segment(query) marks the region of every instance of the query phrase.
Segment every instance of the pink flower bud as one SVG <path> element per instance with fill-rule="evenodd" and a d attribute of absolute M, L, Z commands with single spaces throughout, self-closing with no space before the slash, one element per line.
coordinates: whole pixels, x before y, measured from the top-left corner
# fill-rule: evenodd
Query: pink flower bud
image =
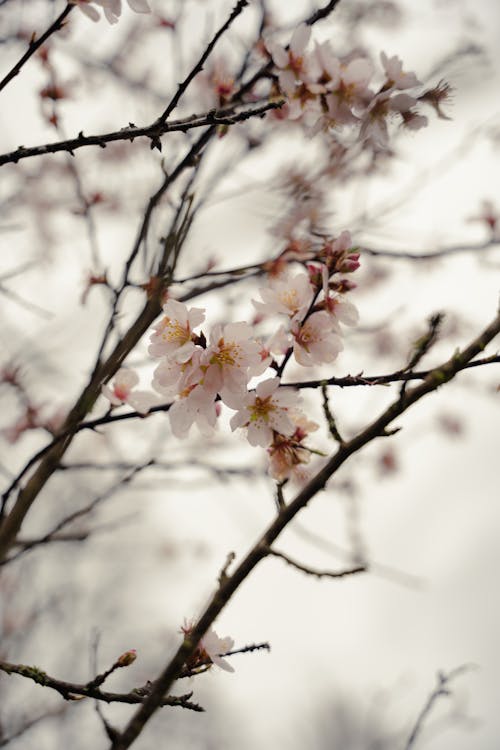
<path fill-rule="evenodd" d="M 350 273 L 356 271 L 360 266 L 359 257 L 360 257 L 359 253 L 354 253 L 347 256 L 340 264 L 337 270 L 342 273 Z"/>
<path fill-rule="evenodd" d="M 306 266 L 309 277 L 310 282 L 313 286 L 317 288 L 321 288 L 323 280 L 322 275 L 322 267 L 312 264 L 308 263 Z"/>
<path fill-rule="evenodd" d="M 135 661 L 137 657 L 137 653 L 135 649 L 130 649 L 122 654 L 116 661 L 116 666 L 121 668 L 122 667 L 126 667 L 130 665 Z"/>

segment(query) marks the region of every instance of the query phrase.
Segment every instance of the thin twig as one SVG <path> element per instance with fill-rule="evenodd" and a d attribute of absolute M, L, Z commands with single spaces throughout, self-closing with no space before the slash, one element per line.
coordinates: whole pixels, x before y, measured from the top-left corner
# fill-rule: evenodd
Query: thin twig
<path fill-rule="evenodd" d="M 44 43 L 51 35 L 62 28 L 64 20 L 74 8 L 74 5 L 68 4 L 62 12 L 45 32 L 36 40 L 33 39 L 30 43 L 27 51 L 0 82 L 0 91 L 16 76 L 18 75 L 24 65 L 32 56 Z"/>
<path fill-rule="evenodd" d="M 273 556 L 281 559 L 291 566 L 309 575 L 319 578 L 327 577 L 330 578 L 342 578 L 361 573 L 367 572 L 368 568 L 366 565 L 359 565 L 338 571 L 315 569 L 298 562 L 287 555 L 286 554 L 270 548 L 267 553 L 269 556 Z"/>
<path fill-rule="evenodd" d="M 424 261 L 442 258 L 451 255 L 459 254 L 467 252 L 478 252 L 500 244 L 500 240 L 492 237 L 487 240 L 478 244 L 468 244 L 454 245 L 437 249 L 432 251 L 395 251 L 371 248 L 363 246 L 358 247 L 361 252 L 375 257 L 384 257 L 399 260 L 405 260 Z"/>
<path fill-rule="evenodd" d="M 442 672 L 438 672 L 436 686 L 428 698 L 416 720 L 415 724 L 412 730 L 405 746 L 405 750 L 411 750 L 422 731 L 424 724 L 436 701 L 443 696 L 449 696 L 451 692 L 448 688 L 449 682 L 461 674 L 471 669 L 475 665 L 466 664 L 458 667 L 447 674 Z"/>
<path fill-rule="evenodd" d="M 327 380 L 321 383 L 322 402 L 323 410 L 330 434 L 334 440 L 341 444 L 344 442 L 337 428 L 336 421 L 330 408 L 327 390 Z"/>

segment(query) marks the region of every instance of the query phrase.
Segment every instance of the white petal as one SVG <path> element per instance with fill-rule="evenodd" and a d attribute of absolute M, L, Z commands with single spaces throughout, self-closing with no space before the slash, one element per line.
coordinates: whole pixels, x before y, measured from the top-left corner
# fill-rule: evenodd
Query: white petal
<path fill-rule="evenodd" d="M 293 347 L 293 352 L 295 359 L 297 363 L 303 366 L 309 367 L 313 365 L 310 354 L 302 347 L 295 341 Z"/>
<path fill-rule="evenodd" d="M 272 441 L 272 430 L 262 419 L 249 424 L 247 436 L 249 443 L 253 446 L 267 447 Z"/>
<path fill-rule="evenodd" d="M 256 391 L 258 397 L 262 399 L 268 398 L 272 394 L 276 391 L 280 383 L 280 379 L 277 377 L 273 377 L 258 384 Z"/>
<path fill-rule="evenodd" d="M 214 664 L 223 670 L 231 673 L 235 671 L 233 666 L 229 664 L 226 660 L 217 655 L 211 658 Z"/>
<path fill-rule="evenodd" d="M 282 410 L 272 413 L 272 428 L 276 431 L 283 435 L 288 436 L 292 435 L 295 431 L 296 427 L 288 415 Z"/>
<path fill-rule="evenodd" d="M 89 18 L 93 21 L 96 22 L 100 20 L 100 15 L 98 11 L 94 7 L 90 5 L 85 2 L 78 2 L 76 3 L 82 12 Z"/>
<path fill-rule="evenodd" d="M 275 64 L 279 67 L 283 68 L 288 64 L 289 60 L 288 55 L 284 48 L 280 45 L 274 41 L 270 40 L 266 42 L 266 46 L 272 57 Z"/>
<path fill-rule="evenodd" d="M 182 400 L 175 402 L 171 407 L 168 413 L 171 427 L 173 434 L 177 437 L 182 438 L 186 437 L 193 422 L 194 415 L 186 403 L 186 399 L 182 399 Z"/>
<path fill-rule="evenodd" d="M 188 318 L 188 312 L 187 308 L 185 304 L 173 299 L 169 299 L 163 307 L 163 311 L 165 312 L 166 316 L 172 319 L 176 320 L 184 326 L 187 324 Z"/>
<path fill-rule="evenodd" d="M 145 415 L 152 407 L 161 403 L 162 401 L 157 395 L 151 392 L 143 391 L 133 391 L 127 399 L 127 403 L 138 412 Z"/>
<path fill-rule="evenodd" d="M 230 341 L 240 341 L 243 339 L 247 339 L 251 337 L 253 333 L 253 331 L 250 325 L 244 322 L 237 322 L 228 324 L 224 328 L 224 339 Z"/>
<path fill-rule="evenodd" d="M 337 312 L 339 320 L 346 325 L 353 326 L 357 325 L 359 321 L 359 313 L 356 307 L 352 303 L 346 302 L 341 302 L 337 307 Z"/>
<path fill-rule="evenodd" d="M 120 368 L 115 375 L 114 382 L 119 385 L 127 388 L 131 388 L 139 383 L 139 378 L 136 372 L 127 368 Z"/>
<path fill-rule="evenodd" d="M 150 13 L 150 8 L 146 0 L 127 0 L 128 4 L 133 11 L 140 13 Z"/>
<path fill-rule="evenodd" d="M 191 308 L 188 315 L 190 327 L 195 328 L 203 323 L 205 319 L 205 310 L 200 308 Z"/>
<path fill-rule="evenodd" d="M 291 39 L 290 44 L 290 48 L 293 54 L 297 56 L 302 54 L 304 50 L 308 43 L 311 33 L 311 27 L 305 24 L 301 24 L 294 32 Z"/>
<path fill-rule="evenodd" d="M 249 419 L 249 415 L 246 410 L 242 410 L 234 414 L 230 421 L 230 426 L 232 431 L 234 431 L 238 428 L 243 426 L 248 423 Z"/>

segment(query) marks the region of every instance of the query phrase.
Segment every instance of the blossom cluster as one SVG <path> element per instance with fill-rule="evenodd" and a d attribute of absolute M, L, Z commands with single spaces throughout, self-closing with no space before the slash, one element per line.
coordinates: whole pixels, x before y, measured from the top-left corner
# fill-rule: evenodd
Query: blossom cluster
<path fill-rule="evenodd" d="M 414 72 L 403 70 L 403 64 L 397 56 L 388 57 L 383 51 L 380 56 L 383 70 L 383 81 L 375 88 L 371 84 L 376 72 L 371 61 L 363 57 L 350 57 L 343 59 L 336 56 L 329 41 L 318 43 L 311 49 L 309 44 L 312 29 L 303 23 L 294 31 L 289 46 L 284 46 L 271 38 L 265 42 L 276 71 L 279 92 L 287 98 L 286 112 L 289 119 L 302 121 L 312 135 L 320 131 L 332 132 L 346 125 L 359 126 L 359 139 L 383 150 L 387 149 L 389 139 L 388 122 L 396 116 L 403 126 L 414 131 L 427 125 L 427 118 L 418 111 L 419 100 L 432 105 L 440 117 L 446 117 L 439 108 L 440 102 L 449 95 L 449 89 L 441 84 L 419 96 L 407 93 L 411 89 L 421 85 Z"/>
<path fill-rule="evenodd" d="M 148 352 L 157 362 L 152 381 L 153 393 L 136 389 L 139 379 L 134 371 L 123 368 L 118 371 L 112 384 L 103 385 L 102 391 L 113 407 L 126 403 L 143 414 L 160 401 L 170 404 L 168 412 L 172 433 L 179 438 L 186 437 L 194 423 L 205 437 L 213 433 L 222 404 L 235 412 L 230 420 L 231 430 L 245 429 L 249 444 L 267 449 L 271 475 L 279 481 L 300 474 L 301 467 L 310 460 L 311 451 L 303 442 L 318 425 L 306 419 L 300 408 L 301 398 L 296 390 L 281 386 L 281 375 L 291 356 L 297 364 L 307 367 L 331 363 L 343 348 L 341 324 L 355 325 L 358 318 L 357 309 L 345 299 L 345 294 L 353 285 L 339 275 L 354 271 L 359 265 L 359 254 L 352 251 L 350 233 L 344 232 L 336 239 L 324 239 L 309 262 L 302 261 L 302 270 L 294 274 L 287 269 L 279 276 L 270 276 L 268 285 L 260 289 L 261 300 L 253 300 L 259 319 L 281 317 L 283 321 L 266 342 L 257 339 L 252 326 L 243 321 L 214 325 L 207 336 L 200 329 L 205 320 L 205 311 L 171 298 L 166 301 L 161 319 L 153 326 Z M 253 389 L 249 382 L 263 375 L 269 367 L 274 369 L 273 375 L 262 380 Z"/>

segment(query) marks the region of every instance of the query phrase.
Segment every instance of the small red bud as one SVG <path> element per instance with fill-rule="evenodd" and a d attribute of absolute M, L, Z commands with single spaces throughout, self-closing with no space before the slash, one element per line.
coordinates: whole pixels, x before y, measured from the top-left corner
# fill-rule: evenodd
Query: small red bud
<path fill-rule="evenodd" d="M 137 657 L 137 653 L 135 649 L 130 649 L 122 654 L 116 661 L 116 666 L 121 668 L 122 667 L 126 667 L 130 665 L 135 661 Z"/>

